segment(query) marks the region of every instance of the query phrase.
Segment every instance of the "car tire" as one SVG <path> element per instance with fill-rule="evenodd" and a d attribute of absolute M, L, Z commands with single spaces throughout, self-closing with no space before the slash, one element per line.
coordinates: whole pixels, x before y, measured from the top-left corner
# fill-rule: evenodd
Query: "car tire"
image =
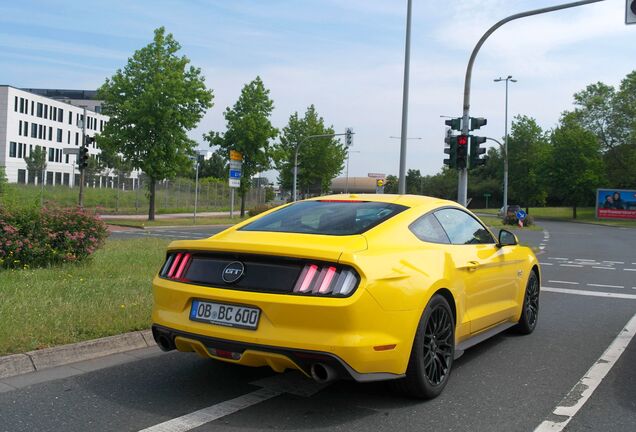
<path fill-rule="evenodd" d="M 431 298 L 420 319 L 414 340 L 405 377 L 393 382 L 394 389 L 408 396 L 423 399 L 432 399 L 439 395 L 447 384 L 453 363 L 455 346 L 455 323 L 449 302 L 441 295 L 437 294 Z"/>
<path fill-rule="evenodd" d="M 538 321 L 539 307 L 539 292 L 540 294 L 539 279 L 537 274 L 533 269 L 530 273 L 526 287 L 522 309 L 522 313 L 519 321 L 515 328 L 516 331 L 522 334 L 529 334 L 533 332 L 536 327 Z"/>

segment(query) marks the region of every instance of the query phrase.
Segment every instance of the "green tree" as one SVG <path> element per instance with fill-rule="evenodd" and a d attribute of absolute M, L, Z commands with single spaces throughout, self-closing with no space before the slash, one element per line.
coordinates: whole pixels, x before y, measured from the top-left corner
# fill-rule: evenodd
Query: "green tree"
<path fill-rule="evenodd" d="M 456 199 L 457 195 L 457 171 L 444 166 L 440 172 L 434 175 L 428 175 L 424 177 L 422 182 L 423 188 L 422 192 L 424 195 L 447 199 Z"/>
<path fill-rule="evenodd" d="M 593 202 L 595 189 L 603 183 L 603 162 L 601 156 L 599 143 L 593 133 L 582 128 L 578 122 L 575 114 L 565 113 L 562 118 L 559 127 L 552 132 L 551 141 L 552 145 L 550 155 L 546 165 L 548 169 L 551 191 L 553 195 L 561 198 L 563 203 L 572 206 L 574 219 L 577 215 L 576 212 L 577 206 Z"/>
<path fill-rule="evenodd" d="M 311 190 L 321 193 L 328 191 L 332 180 L 342 171 L 347 154 L 347 149 L 338 139 L 330 137 L 306 139 L 308 136 L 334 134 L 333 126 L 326 127 L 323 118 L 318 115 L 314 105 L 310 105 L 307 109 L 303 118 L 299 118 L 298 111 L 291 115 L 287 125 L 283 128 L 280 138 L 280 143 L 274 146 L 273 156 L 275 167 L 279 172 L 278 182 L 284 190 L 292 190 L 294 157 L 296 145 L 302 142 L 298 152 L 298 187 L 301 192 L 307 193 Z"/>
<path fill-rule="evenodd" d="M 421 174 L 419 168 L 418 170 L 412 169 L 408 169 L 406 177 L 406 194 L 423 194 L 423 178 Z"/>
<path fill-rule="evenodd" d="M 30 183 L 36 178 L 38 179 L 38 184 L 42 184 L 43 180 L 43 173 L 46 168 L 47 164 L 46 159 L 46 153 L 42 147 L 37 146 L 31 151 L 29 156 L 23 157 L 26 163 Z"/>
<path fill-rule="evenodd" d="M 278 130 L 271 125 L 270 118 L 273 108 L 273 102 L 269 97 L 269 90 L 265 88 L 261 78 L 257 76 L 255 80 L 245 85 L 242 90 L 239 98 L 232 108 L 227 107 L 224 114 L 227 125 L 225 133 L 211 131 L 204 135 L 204 139 L 209 142 L 210 146 L 219 146 L 228 159 L 230 150 L 235 150 L 243 154 L 242 177 L 239 191 L 241 198 L 241 218 L 245 213 L 245 199 L 246 193 L 249 189 L 252 176 L 259 172 L 267 170 L 270 166 L 271 148 L 270 140 L 274 139 L 278 134 Z"/>
<path fill-rule="evenodd" d="M 201 161 L 199 170 L 200 170 L 199 177 L 210 177 L 220 179 L 227 179 L 229 175 L 229 168 L 227 162 L 218 152 L 214 152 L 209 159 Z"/>
<path fill-rule="evenodd" d="M 547 185 L 545 179 L 545 163 L 549 150 L 548 140 L 545 133 L 532 117 L 524 116 L 516 116 L 512 122 L 511 131 L 508 139 L 509 181 L 509 203 L 516 201 L 521 205 L 525 205 L 527 210 L 530 206 L 543 206 L 547 197 Z"/>
<path fill-rule="evenodd" d="M 155 190 L 157 181 L 173 177 L 190 162 L 189 156 L 193 155 L 195 144 L 187 135 L 187 131 L 195 127 L 206 110 L 212 106 L 213 93 L 206 88 L 200 69 L 189 65 L 190 61 L 186 56 L 178 56 L 181 45 L 161 27 L 155 30 L 153 42 L 134 53 L 124 68 L 119 70 L 98 89 L 98 98 L 104 101 L 103 113 L 111 117 L 99 139 L 99 146 L 114 154 L 120 154 L 132 163 L 134 168 L 142 170 L 148 178 L 149 196 L 148 220 L 155 220 Z"/>
<path fill-rule="evenodd" d="M 393 175 L 387 175 L 386 179 L 385 180 L 384 193 L 387 194 L 397 194 L 398 192 L 398 180 L 397 176 Z"/>

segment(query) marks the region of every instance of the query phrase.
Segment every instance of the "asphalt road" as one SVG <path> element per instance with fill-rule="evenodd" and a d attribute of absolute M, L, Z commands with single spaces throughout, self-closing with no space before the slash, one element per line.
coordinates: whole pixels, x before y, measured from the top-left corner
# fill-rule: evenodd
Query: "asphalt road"
<path fill-rule="evenodd" d="M 119 355 L 49 371 L 0 381 L 0 431 L 136 431 L 174 420 L 162 430 L 226 431 L 295 430 L 392 431 L 532 431 L 544 421 L 560 418 L 551 413 L 559 406 L 569 408 L 591 387 L 593 391 L 565 429 L 569 431 L 636 431 L 636 341 L 629 342 L 615 364 L 604 352 L 625 339 L 623 329 L 636 313 L 636 230 L 568 223 L 543 222 L 544 231 L 518 231 L 521 241 L 538 248 L 543 271 L 540 318 L 536 331 L 528 337 L 506 332 L 468 350 L 455 364 L 450 382 L 439 399 L 424 402 L 397 396 L 386 383 L 358 384 L 351 382 L 338 382 L 322 387 L 291 374 L 280 376 L 266 369 L 239 368 L 188 354 L 147 349 L 130 356 Z M 610 370 L 594 390 L 594 373 L 581 382 L 592 366 Z M 180 235 L 195 234 L 205 237 L 213 231 L 185 228 L 159 234 Z M 175 422 L 182 426 L 189 420 L 201 425 L 192 429 L 175 429 Z"/>

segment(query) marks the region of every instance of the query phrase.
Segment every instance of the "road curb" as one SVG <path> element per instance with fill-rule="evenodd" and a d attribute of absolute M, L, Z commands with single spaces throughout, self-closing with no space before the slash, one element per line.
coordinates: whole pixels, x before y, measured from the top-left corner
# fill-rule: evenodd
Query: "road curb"
<path fill-rule="evenodd" d="M 0 379 L 6 378 L 86 360 L 93 359 L 127 351 L 155 346 L 151 330 L 143 330 L 65 345 L 27 352 L 22 354 L 14 354 L 0 357 Z"/>

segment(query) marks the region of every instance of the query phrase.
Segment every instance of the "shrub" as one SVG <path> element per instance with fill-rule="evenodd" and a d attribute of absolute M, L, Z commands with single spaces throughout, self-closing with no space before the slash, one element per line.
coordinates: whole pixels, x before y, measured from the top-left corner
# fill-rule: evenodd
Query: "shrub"
<path fill-rule="evenodd" d="M 275 205 L 263 204 L 259 204 L 254 207 L 248 210 L 248 213 L 250 217 L 252 217 L 269 210 L 276 206 Z"/>
<path fill-rule="evenodd" d="M 14 211 L 0 209 L 0 268 L 21 268 L 45 266 L 67 262 L 80 261 L 87 258 L 97 249 L 102 246 L 107 235 L 106 225 L 94 215 L 78 208 L 71 209 L 45 208 Z"/>
<path fill-rule="evenodd" d="M 503 224 L 506 225 L 513 225 L 518 226 L 518 218 L 514 215 L 507 215 L 503 220 Z M 523 221 L 524 226 L 529 226 L 534 224 L 534 219 L 531 215 L 527 215 L 525 220 Z"/>

